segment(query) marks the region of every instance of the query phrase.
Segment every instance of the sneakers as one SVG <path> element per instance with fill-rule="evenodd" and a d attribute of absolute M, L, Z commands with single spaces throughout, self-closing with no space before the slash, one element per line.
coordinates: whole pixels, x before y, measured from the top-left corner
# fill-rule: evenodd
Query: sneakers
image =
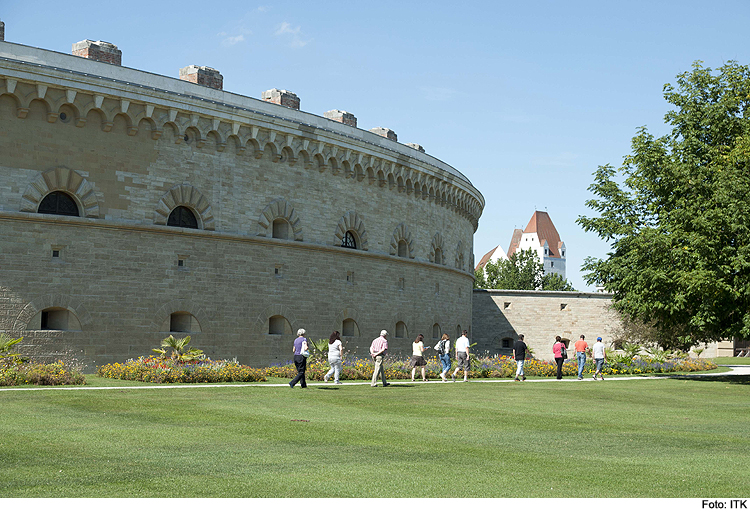
<path fill-rule="evenodd" d="M 456 380 L 456 376 L 457 375 L 453 374 L 450 376 L 452 377 L 452 381 L 455 382 Z"/>
<path fill-rule="evenodd" d="M 516 382 L 520 381 L 518 376 L 516 376 L 515 379 Z"/>
<path fill-rule="evenodd" d="M 340 381 L 335 381 L 334 384 L 337 385 L 341 385 L 344 383 Z"/>
<path fill-rule="evenodd" d="M 581 377 L 576 378 L 579 380 L 583 380 L 583 378 Z"/>
<path fill-rule="evenodd" d="M 447 380 L 445 376 L 445 373 L 440 373 L 440 375 L 439 375 L 443 382 L 446 382 Z"/>
<path fill-rule="evenodd" d="M 290 388 L 292 388 L 295 386 L 290 382 L 289 384 Z"/>
<path fill-rule="evenodd" d="M 389 383 L 386 383 L 382 386 L 385 387 L 392 385 Z"/>
<path fill-rule="evenodd" d="M 377 384 L 370 384 L 371 387 L 377 387 Z"/>
<path fill-rule="evenodd" d="M 526 379 L 525 375 L 522 375 L 522 381 L 525 381 Z"/>
<path fill-rule="evenodd" d="M 328 382 L 329 378 L 328 376 L 324 376 L 324 377 L 323 381 L 326 382 Z"/>

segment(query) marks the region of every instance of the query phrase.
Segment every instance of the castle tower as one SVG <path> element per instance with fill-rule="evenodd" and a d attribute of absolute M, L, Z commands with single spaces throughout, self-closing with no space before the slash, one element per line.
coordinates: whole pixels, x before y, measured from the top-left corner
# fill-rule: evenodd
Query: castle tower
<path fill-rule="evenodd" d="M 517 250 L 534 249 L 543 265 L 545 274 L 557 273 L 566 280 L 566 245 L 561 241 L 558 233 L 547 212 L 535 211 L 525 230 L 515 229 L 513 235 L 508 252 L 509 257 Z"/>

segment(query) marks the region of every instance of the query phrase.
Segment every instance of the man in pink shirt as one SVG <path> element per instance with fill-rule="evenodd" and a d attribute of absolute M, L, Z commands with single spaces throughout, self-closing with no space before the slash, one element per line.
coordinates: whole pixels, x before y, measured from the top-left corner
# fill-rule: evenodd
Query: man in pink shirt
<path fill-rule="evenodd" d="M 387 352 L 388 344 L 386 337 L 388 334 L 386 330 L 382 330 L 379 337 L 374 340 L 371 345 L 370 350 L 371 355 L 375 361 L 374 372 L 371 383 L 372 388 L 377 386 L 377 380 L 379 373 L 382 377 L 383 387 L 390 385 L 386 380 L 383 362 L 383 359 Z"/>
<path fill-rule="evenodd" d="M 578 362 L 578 380 L 583 380 L 583 370 L 585 365 L 586 359 L 586 351 L 589 347 L 588 343 L 585 340 L 585 336 L 581 335 L 579 340 L 575 344 L 576 353 Z"/>

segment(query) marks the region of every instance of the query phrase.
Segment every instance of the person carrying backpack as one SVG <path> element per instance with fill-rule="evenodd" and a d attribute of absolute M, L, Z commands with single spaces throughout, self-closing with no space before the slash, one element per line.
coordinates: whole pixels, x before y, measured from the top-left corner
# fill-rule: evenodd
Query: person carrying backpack
<path fill-rule="evenodd" d="M 444 333 L 441 339 L 433 348 L 438 352 L 438 356 L 442 366 L 442 372 L 439 374 L 443 382 L 447 382 L 446 373 L 451 369 L 451 361 L 449 352 L 450 348 L 450 343 L 448 335 Z"/>

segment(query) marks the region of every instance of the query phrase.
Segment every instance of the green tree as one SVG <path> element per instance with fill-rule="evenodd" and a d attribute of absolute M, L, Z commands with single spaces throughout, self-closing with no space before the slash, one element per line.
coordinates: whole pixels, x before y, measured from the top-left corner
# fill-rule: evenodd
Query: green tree
<path fill-rule="evenodd" d="M 556 274 L 544 275 L 543 266 L 540 262 L 536 251 L 532 249 L 516 251 L 506 260 L 500 260 L 495 263 L 489 261 L 483 269 L 478 269 L 475 273 L 475 288 L 514 290 L 574 290 L 568 281 Z"/>
<path fill-rule="evenodd" d="M 676 108 L 666 114 L 665 120 L 672 132 L 656 139 L 642 127 L 632 140 L 632 153 L 626 157 L 620 170 L 623 179 L 619 184 L 617 172 L 609 165 L 599 167 L 589 189 L 595 196 L 586 205 L 598 213 L 598 217 L 579 217 L 578 224 L 611 243 L 611 250 L 603 260 L 588 258 L 583 267 L 588 284 L 600 284 L 613 293 L 616 310 L 654 327 L 660 344 L 666 349 L 674 348 L 686 350 L 700 341 L 707 342 L 727 337 L 750 338 L 750 68 L 729 61 L 715 73 L 696 62 L 691 70 L 677 76 L 676 85 L 664 85 L 664 98 Z"/>
<path fill-rule="evenodd" d="M 551 273 L 543 275 L 542 279 L 542 290 L 549 291 L 575 291 L 575 289 L 569 281 L 556 273 Z"/>

